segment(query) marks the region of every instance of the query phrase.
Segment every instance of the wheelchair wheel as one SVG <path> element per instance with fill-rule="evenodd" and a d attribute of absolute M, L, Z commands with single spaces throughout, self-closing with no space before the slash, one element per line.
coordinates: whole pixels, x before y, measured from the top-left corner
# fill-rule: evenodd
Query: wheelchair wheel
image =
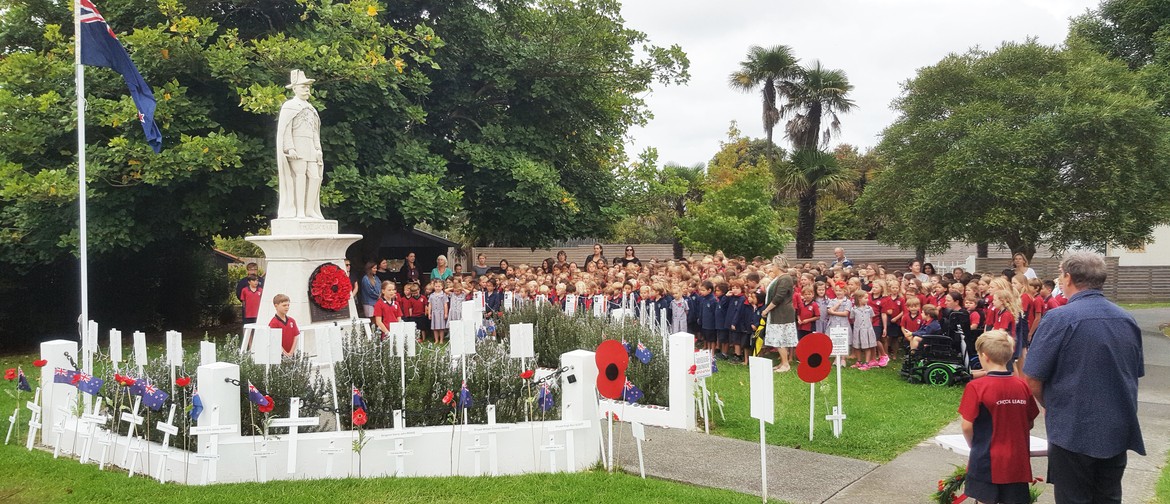
<path fill-rule="evenodd" d="M 954 369 L 945 364 L 937 363 L 931 365 L 926 369 L 925 374 L 926 382 L 932 385 L 941 386 L 946 386 L 952 384 L 954 377 Z"/>

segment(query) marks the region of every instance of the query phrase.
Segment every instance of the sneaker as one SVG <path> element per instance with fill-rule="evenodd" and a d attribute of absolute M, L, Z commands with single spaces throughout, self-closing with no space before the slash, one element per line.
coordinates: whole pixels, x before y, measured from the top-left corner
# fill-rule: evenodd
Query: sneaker
<path fill-rule="evenodd" d="M 875 368 L 880 367 L 880 361 L 876 360 L 869 360 L 865 365 L 869 368 Z"/>
<path fill-rule="evenodd" d="M 864 371 L 869 370 L 871 366 L 868 364 L 862 364 L 853 366 L 854 367 L 860 371 Z"/>
<path fill-rule="evenodd" d="M 724 353 L 720 352 L 715 352 L 713 357 L 717 360 L 725 360 L 728 358 L 727 357 Z"/>
<path fill-rule="evenodd" d="M 848 367 L 855 369 L 861 369 L 865 364 L 859 360 L 855 362 L 850 366 Z"/>
<path fill-rule="evenodd" d="M 884 355 L 886 356 L 882 356 L 877 362 L 877 365 L 883 368 L 887 366 L 890 360 L 888 355 Z"/>

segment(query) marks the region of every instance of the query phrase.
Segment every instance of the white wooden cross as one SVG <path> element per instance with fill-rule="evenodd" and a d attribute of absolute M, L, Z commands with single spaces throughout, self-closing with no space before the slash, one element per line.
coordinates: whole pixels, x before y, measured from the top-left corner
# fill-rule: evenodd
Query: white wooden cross
<path fill-rule="evenodd" d="M 172 403 L 169 410 L 166 421 L 160 421 L 156 423 L 156 429 L 164 433 L 162 445 L 159 451 L 160 455 L 155 477 L 160 483 L 164 482 L 164 471 L 167 459 L 167 454 L 171 451 L 169 446 L 170 436 L 178 436 L 178 428 L 173 423 L 176 405 Z"/>
<path fill-rule="evenodd" d="M 130 411 L 121 413 L 120 421 L 127 423 L 128 427 L 126 449 L 121 465 L 125 466 L 129 459 L 131 442 L 134 437 L 136 426 L 142 425 L 145 418 L 137 414 L 141 405 L 142 396 L 136 396 L 134 402 Z"/>
<path fill-rule="evenodd" d="M 26 448 L 31 451 L 35 442 L 37 431 L 42 427 L 41 420 L 41 414 L 42 410 L 39 404 L 40 396 L 42 390 L 40 386 L 35 390 L 33 400 L 26 402 L 26 408 L 30 410 L 31 416 L 28 423 L 29 429 L 29 434 L 26 443 Z"/>
<path fill-rule="evenodd" d="M 490 447 L 482 444 L 480 435 L 474 435 L 474 444 L 468 447 L 466 450 L 472 454 L 474 462 L 474 467 L 472 476 L 482 476 L 481 453 L 489 450 Z"/>
<path fill-rule="evenodd" d="M 104 424 L 109 418 L 107 415 L 101 414 L 102 404 L 102 400 L 94 401 L 92 412 L 83 414 L 79 422 L 86 425 L 84 437 L 85 441 L 82 449 L 80 461 L 81 464 L 86 464 L 89 460 L 93 438 L 96 434 L 97 425 Z M 80 424 L 78 429 L 80 432 Z"/>
<path fill-rule="evenodd" d="M 495 405 L 486 406 L 488 421 L 486 425 L 473 426 L 472 430 L 477 434 L 487 433 L 488 437 L 488 445 L 487 449 L 489 458 L 489 470 L 492 476 L 499 476 L 497 433 L 510 431 L 514 428 L 512 424 L 497 424 L 496 417 Z M 478 455 L 476 455 L 477 463 L 478 465 Z"/>
<path fill-rule="evenodd" d="M 133 453 L 128 469 L 128 477 L 132 478 L 135 474 L 135 470 L 138 464 L 139 458 L 146 448 L 146 440 L 135 437 L 129 439 L 127 445 L 127 454 Z M 144 461 L 143 468 L 144 472 L 148 470 Z"/>
<path fill-rule="evenodd" d="M 269 427 L 277 427 L 288 428 L 288 449 L 287 474 L 294 474 L 296 469 L 297 459 L 298 436 L 300 427 L 314 427 L 319 425 L 320 421 L 319 417 L 299 417 L 299 413 L 301 402 L 298 397 L 292 397 L 289 403 L 290 412 L 288 418 L 273 418 Z"/>
<path fill-rule="evenodd" d="M 636 441 L 640 474 L 642 479 L 646 479 L 644 465 L 644 459 L 642 445 L 642 441 L 646 438 L 643 424 L 636 422 L 631 423 L 632 434 Z"/>
<path fill-rule="evenodd" d="M 52 430 L 55 436 L 54 458 L 58 458 L 61 450 L 62 441 L 62 437 L 66 431 L 66 428 L 69 418 L 75 418 L 72 408 L 65 406 L 57 407 L 57 412 L 60 413 L 61 420 L 53 425 Z M 74 404 L 72 397 L 64 403 L 67 405 Z M 76 431 L 75 433 L 75 441 L 76 439 Z"/>
<path fill-rule="evenodd" d="M 565 435 L 566 443 L 560 447 L 566 450 L 567 468 L 569 472 L 576 472 L 575 447 L 575 431 L 590 428 L 590 421 L 577 421 L 575 422 L 560 422 L 547 428 L 547 432 L 554 432 L 565 431 Z M 553 457 L 552 461 L 553 463 L 552 472 L 556 472 L 555 463 L 555 453 L 550 452 L 550 457 Z"/>
<path fill-rule="evenodd" d="M 554 435 L 550 434 L 548 439 L 548 443 L 540 447 L 541 451 L 545 451 L 549 453 L 549 460 L 550 472 L 558 472 L 556 460 L 556 452 L 561 451 L 566 449 L 566 445 L 562 444 L 556 444 Z"/>
<path fill-rule="evenodd" d="M 20 409 L 19 403 L 14 409 L 13 413 L 8 419 L 10 424 L 7 433 L 5 441 L 6 446 L 9 442 L 14 428 L 18 421 L 18 417 Z"/>
<path fill-rule="evenodd" d="M 217 463 L 219 456 L 218 451 L 219 445 L 218 440 L 220 434 L 229 434 L 239 429 L 238 425 L 219 425 L 220 414 L 218 405 L 212 407 L 210 411 L 200 418 L 209 418 L 209 423 L 193 427 L 188 430 L 188 434 L 194 436 L 207 436 L 206 442 L 195 458 L 203 461 L 201 485 L 217 481 Z"/>
<path fill-rule="evenodd" d="M 265 483 L 268 481 L 267 474 L 267 459 L 271 456 L 275 454 L 275 452 L 268 450 L 268 439 L 263 439 L 258 450 L 253 451 L 253 457 L 258 458 L 257 473 L 257 481 L 260 483 Z"/>
<path fill-rule="evenodd" d="M 834 405 L 832 408 L 832 413 L 825 416 L 825 420 L 832 422 L 832 429 L 834 436 L 839 438 L 842 431 L 843 420 L 847 418 L 845 414 L 841 412 L 838 406 Z"/>
<path fill-rule="evenodd" d="M 394 439 L 394 448 L 386 453 L 389 455 L 395 457 L 395 477 L 401 477 L 405 476 L 405 457 L 415 454 L 412 450 L 406 450 L 404 447 L 405 438 Z"/>
<path fill-rule="evenodd" d="M 724 410 L 724 401 L 720 397 L 717 391 L 714 395 L 715 402 L 718 406 L 721 417 L 721 420 L 725 421 Z"/>
<path fill-rule="evenodd" d="M 109 357 L 115 371 L 120 371 L 120 364 L 123 360 L 122 339 L 122 332 L 116 329 L 110 329 L 109 334 Z"/>
<path fill-rule="evenodd" d="M 335 446 L 335 441 L 331 440 L 327 448 L 320 450 L 321 453 L 326 455 L 326 459 L 325 474 L 326 478 L 330 478 L 333 474 L 334 460 L 336 455 L 344 450 Z"/>
<path fill-rule="evenodd" d="M 98 461 L 99 463 L 99 470 L 104 470 L 106 462 L 109 462 L 113 455 L 114 450 L 110 450 L 110 446 L 115 446 L 117 442 L 115 436 L 115 432 L 113 431 L 102 429 L 103 435 L 98 439 L 97 444 L 101 446 L 101 450 Z"/>
<path fill-rule="evenodd" d="M 395 476 L 400 477 L 405 476 L 405 457 L 415 454 L 412 450 L 406 450 L 404 446 L 406 438 L 418 437 L 421 433 L 406 429 L 403 412 L 400 410 L 393 411 L 394 427 L 387 432 L 379 433 L 376 438 L 379 439 L 391 439 L 394 443 L 394 448 L 388 452 L 388 455 L 395 457 Z"/>

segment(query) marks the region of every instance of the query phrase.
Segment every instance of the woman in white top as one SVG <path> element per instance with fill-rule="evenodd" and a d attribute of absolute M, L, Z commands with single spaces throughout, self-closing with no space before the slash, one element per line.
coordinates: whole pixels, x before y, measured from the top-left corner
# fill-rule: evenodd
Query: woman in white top
<path fill-rule="evenodd" d="M 1035 271 L 1029 267 L 1029 262 L 1024 253 L 1017 252 L 1013 256 L 1013 263 L 1016 275 L 1022 275 L 1029 280 L 1037 278 Z"/>

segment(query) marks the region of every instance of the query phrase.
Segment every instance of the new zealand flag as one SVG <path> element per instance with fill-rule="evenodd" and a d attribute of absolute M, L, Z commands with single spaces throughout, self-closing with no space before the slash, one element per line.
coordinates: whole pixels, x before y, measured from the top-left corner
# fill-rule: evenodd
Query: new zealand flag
<path fill-rule="evenodd" d="M 268 402 L 263 393 L 260 392 L 254 385 L 249 382 L 248 387 L 248 397 L 249 401 L 258 406 L 267 406 Z"/>
<path fill-rule="evenodd" d="M 73 384 L 73 380 L 75 375 L 77 374 L 76 371 L 62 368 L 55 368 L 53 383 L 58 383 Z"/>
<path fill-rule="evenodd" d="M 162 136 L 154 120 L 156 102 L 151 89 L 146 83 L 126 51 L 91 0 L 76 0 L 80 6 L 80 62 L 85 65 L 111 68 L 123 76 L 138 112 L 138 119 L 142 124 L 148 143 L 156 153 L 161 152 Z"/>
<path fill-rule="evenodd" d="M 202 401 L 197 389 L 196 389 L 192 395 L 190 417 L 191 421 L 193 422 L 197 421 L 202 412 L 204 408 Z"/>
<path fill-rule="evenodd" d="M 352 404 L 354 410 L 362 409 L 368 413 L 370 410 L 365 402 L 361 391 L 354 386 L 352 388 Z"/>
<path fill-rule="evenodd" d="M 472 407 L 473 401 L 472 396 L 469 390 L 465 381 L 464 381 L 461 388 L 459 398 L 459 407 L 464 409 Z"/>
<path fill-rule="evenodd" d="M 18 382 L 17 386 L 18 390 L 27 391 L 31 392 L 32 390 L 22 369 L 18 369 Z"/>
<path fill-rule="evenodd" d="M 537 394 L 536 399 L 537 404 L 541 411 L 546 412 L 555 407 L 555 399 L 552 391 L 547 383 L 543 383 L 540 387 Z"/>
<path fill-rule="evenodd" d="M 639 359 L 638 360 L 644 364 L 647 364 L 652 360 L 653 354 L 643 343 L 639 342 L 634 352 L 634 356 Z"/>
<path fill-rule="evenodd" d="M 77 384 L 77 388 L 81 391 L 93 395 L 98 394 L 105 380 L 81 372 L 81 377 Z"/>
<path fill-rule="evenodd" d="M 165 391 L 158 389 L 152 385 L 148 384 L 144 386 L 143 399 L 143 404 L 152 410 L 159 411 L 170 396 Z"/>
<path fill-rule="evenodd" d="M 644 397 L 644 393 L 635 385 L 627 379 L 624 386 L 623 397 L 628 403 L 635 403 Z"/>

